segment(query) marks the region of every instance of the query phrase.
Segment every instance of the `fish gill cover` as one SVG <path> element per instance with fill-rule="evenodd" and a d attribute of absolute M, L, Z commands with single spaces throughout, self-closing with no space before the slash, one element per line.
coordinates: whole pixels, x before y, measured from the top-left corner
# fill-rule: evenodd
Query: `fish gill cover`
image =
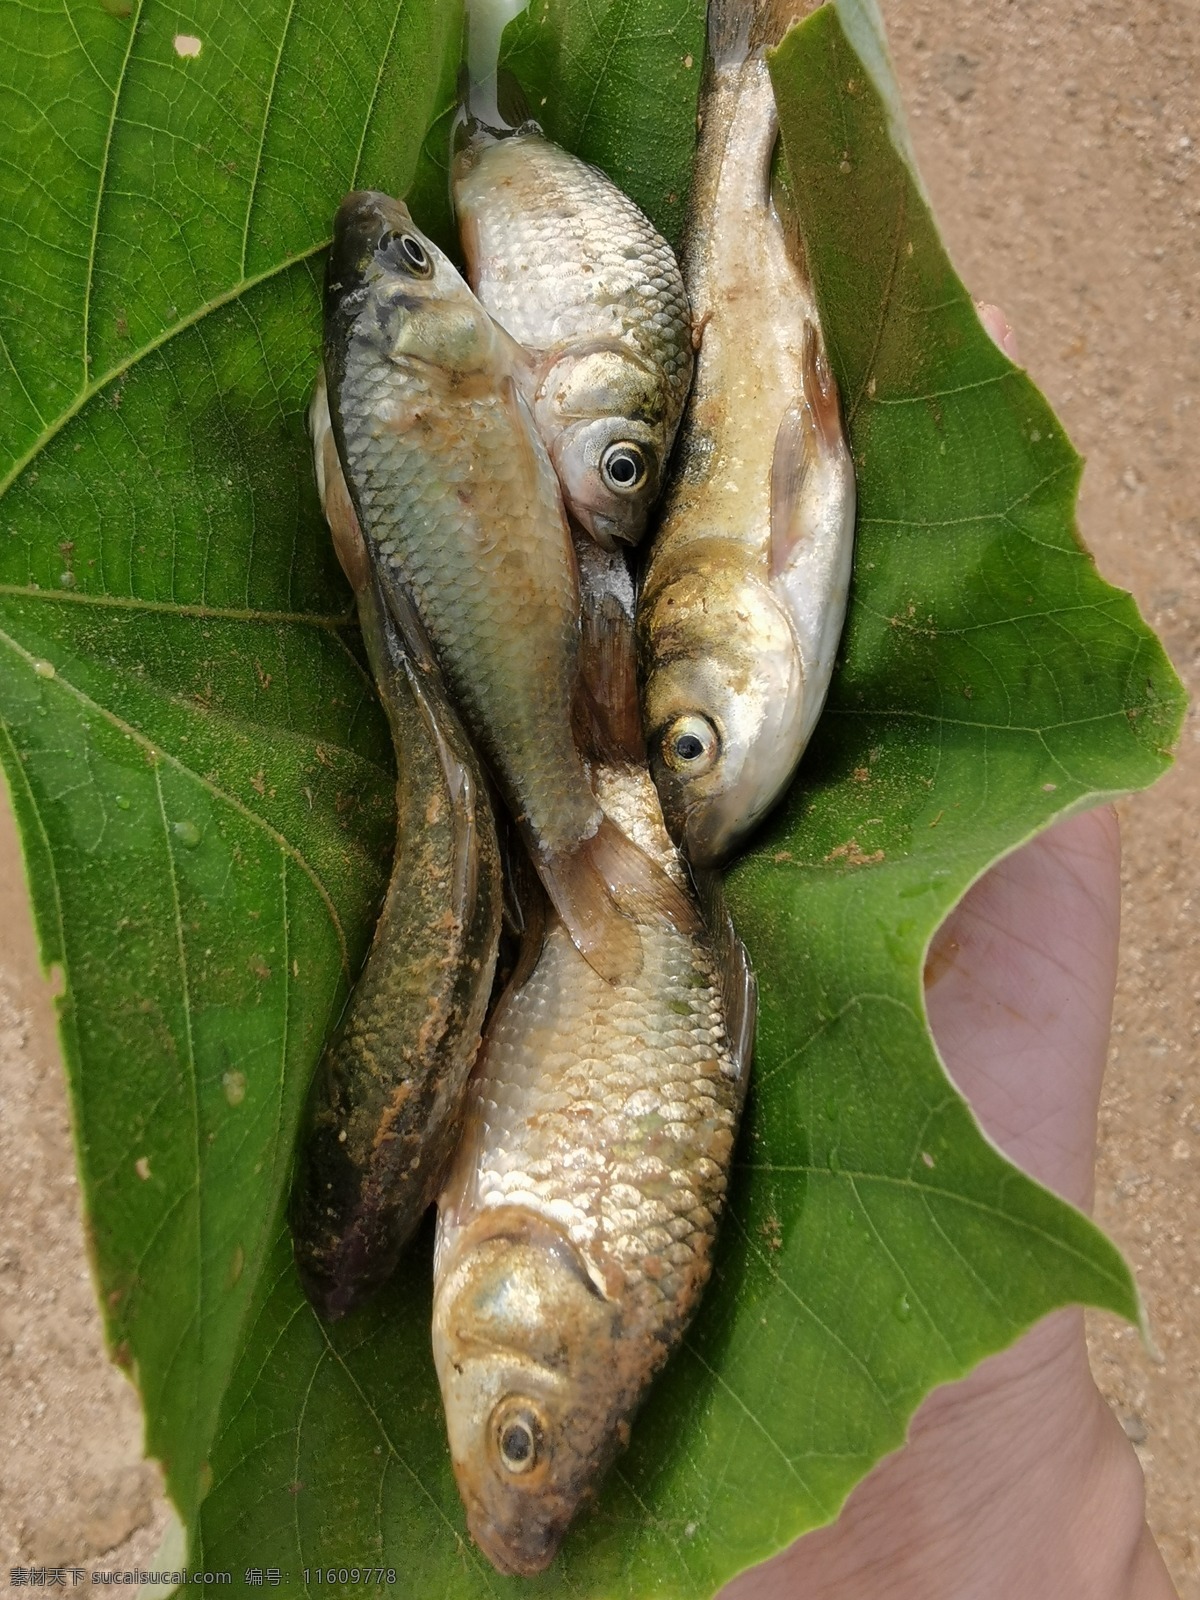
<path fill-rule="evenodd" d="M 443 156 L 462 26 L 453 0 L 329 9 L 313 0 L 196 0 L 181 50 L 177 12 L 156 0 L 53 6 L 21 0 L 2 65 L 11 156 L 2 173 L 0 661 L 3 761 L 21 831 L 43 958 L 66 974 L 59 1012 L 94 1265 L 113 1353 L 134 1375 L 195 1563 L 280 1567 L 299 1594 L 305 1566 L 393 1566 L 412 1594 L 699 1595 L 834 1513 L 854 1483 L 897 1443 L 921 1397 L 1070 1300 L 1138 1314 L 1128 1269 L 1088 1220 L 1019 1174 L 986 1142 L 940 1066 L 924 1021 L 921 969 L 931 931 L 986 866 L 1062 813 L 1154 781 L 1179 727 L 1182 691 L 1131 600 L 1100 581 L 1072 526 L 1079 462 L 1042 397 L 990 342 L 945 257 L 898 135 L 898 105 L 868 0 L 836 0 L 795 31 L 773 62 L 785 144 L 859 470 L 857 577 L 839 677 L 791 798 L 730 877 L 732 902 L 763 990 L 755 1085 L 714 1280 L 695 1325 L 637 1423 L 633 1444 L 543 1580 L 501 1580 L 466 1541 L 429 1350 L 428 1241 L 375 1306 L 329 1330 L 300 1294 L 284 1220 L 294 1138 L 308 1079 L 369 938 L 391 845 L 390 748 L 312 486 L 302 418 L 320 345 L 319 275 L 334 206 L 353 185 L 407 191 L 422 226 L 448 239 Z M 699 0 L 536 0 L 506 35 L 508 56 L 550 134 L 606 168 L 677 241 L 683 214 L 704 31 Z"/>

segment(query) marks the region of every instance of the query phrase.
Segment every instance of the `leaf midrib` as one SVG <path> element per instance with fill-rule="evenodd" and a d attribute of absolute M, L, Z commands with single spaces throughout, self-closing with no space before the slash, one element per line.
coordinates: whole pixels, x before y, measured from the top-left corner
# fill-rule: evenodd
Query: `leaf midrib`
<path fill-rule="evenodd" d="M 1101 1275 L 1116 1288 L 1123 1289 L 1127 1286 L 1118 1275 L 1070 1242 L 984 1199 L 897 1174 L 856 1170 L 840 1166 L 835 1170 L 826 1165 L 800 1162 L 777 1163 L 752 1161 L 735 1163 L 735 1167 L 745 1171 L 804 1174 L 807 1179 L 818 1178 L 845 1181 L 852 1190 L 860 1182 L 907 1190 L 928 1204 L 931 1198 L 966 1208 L 996 1219 L 1039 1240 Z M 1068 1200 L 1052 1191 L 1045 1191 L 1081 1221 L 1090 1224 L 1091 1220 Z M 777 1281 L 784 1282 L 776 1273 Z"/>
<path fill-rule="evenodd" d="M 90 316 L 95 277 L 95 262 L 100 233 L 100 218 L 107 187 L 109 165 L 119 106 L 142 14 L 144 0 L 137 0 L 137 8 L 131 18 L 125 50 L 114 86 L 98 177 L 89 243 L 81 332 L 81 352 L 85 395 L 87 391 L 87 372 L 90 359 Z M 104 82 L 103 78 L 80 41 L 81 52 Z M 72 30 L 79 39 L 74 20 L 70 18 Z M 9 486 L 6 481 L 0 488 L 1 495 Z M 69 5 L 64 7 L 69 17 Z"/>
<path fill-rule="evenodd" d="M 245 294 L 327 249 L 332 240 L 326 237 L 255 275 L 244 277 L 226 291 L 203 302 L 186 315 L 166 327 L 157 335 L 83 388 L 69 406 L 47 425 L 26 451 L 12 465 L 0 481 L 0 499 L 4 496 L 16 481 L 54 439 L 84 408 L 93 398 L 148 356 L 165 346 L 175 337 L 199 324 L 206 317 L 232 303 Z"/>
<path fill-rule="evenodd" d="M 338 634 L 344 631 L 357 632 L 356 614 L 351 607 L 341 613 L 294 612 L 263 610 L 144 599 L 134 596 L 110 595 L 68 590 L 51 590 L 29 585 L 0 583 L 0 600 L 6 598 L 37 601 L 50 604 L 82 605 L 204 620 L 246 622 L 272 626 L 303 625 Z"/>
<path fill-rule="evenodd" d="M 346 936 L 332 896 L 317 871 L 285 836 L 233 794 L 194 769 L 107 706 L 102 705 L 60 673 L 56 673 L 54 682 L 157 759 L 164 761 L 209 792 L 215 800 L 235 811 L 267 835 L 284 856 L 292 858 L 313 884 L 324 906 L 337 939 L 344 978 L 348 984 L 352 979 Z M 0 642 L 32 667 L 35 658 L 12 636 L 0 629 Z"/>

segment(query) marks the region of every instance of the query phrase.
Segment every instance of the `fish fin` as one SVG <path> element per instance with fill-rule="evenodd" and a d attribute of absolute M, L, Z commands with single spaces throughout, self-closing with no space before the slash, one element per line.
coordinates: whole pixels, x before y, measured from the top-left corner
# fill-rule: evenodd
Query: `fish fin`
<path fill-rule="evenodd" d="M 526 93 L 512 69 L 498 66 L 500 34 L 494 30 L 500 18 L 495 15 L 482 24 L 477 6 L 468 19 L 468 60 L 460 68 L 457 83 L 458 106 L 452 136 L 452 149 L 456 155 L 469 147 L 527 133 L 542 134 L 541 126 L 533 116 Z"/>
<path fill-rule="evenodd" d="M 463 61 L 458 71 L 456 87 L 457 104 L 451 127 L 451 152 L 452 160 L 469 149 L 474 144 L 483 125 L 478 117 L 471 109 L 472 87 L 468 66 Z"/>
<path fill-rule="evenodd" d="M 493 1035 L 503 1014 L 535 970 L 542 952 L 547 925 L 546 899 L 526 859 L 524 863 L 505 863 L 513 868 L 512 882 L 505 885 L 518 895 L 523 924 L 516 963 L 491 1013 L 467 1088 L 460 1139 L 446 1171 L 437 1202 L 439 1214 L 434 1265 L 451 1237 L 478 1208 L 478 1181 L 486 1123 L 481 1102 L 480 1086 L 486 1070 L 488 1037 Z"/>
<path fill-rule="evenodd" d="M 753 53 L 778 45 L 791 26 L 815 9 L 816 0 L 709 0 L 707 18 L 709 53 L 715 67 L 735 66 Z"/>
<path fill-rule="evenodd" d="M 771 471 L 771 511 L 770 576 L 778 577 L 791 564 L 808 529 L 802 505 L 808 478 L 820 461 L 832 452 L 843 453 L 845 448 L 837 389 L 817 332 L 811 322 L 805 323 L 802 353 L 802 390 L 800 398 L 785 412 L 777 432 Z"/>
<path fill-rule="evenodd" d="M 547 891 L 575 946 L 598 974 L 612 984 L 631 980 L 641 971 L 642 955 L 637 919 L 665 918 L 683 933 L 693 933 L 703 926 L 697 910 L 684 890 L 608 817 L 604 817 L 596 833 L 570 854 L 541 860 L 542 875 Z"/>
<path fill-rule="evenodd" d="M 435 653 L 415 604 L 401 577 L 390 567 L 378 572 L 379 586 L 389 612 L 395 623 L 403 642 L 406 658 L 424 674 L 440 673 Z"/>
<path fill-rule="evenodd" d="M 755 0 L 753 20 L 751 30 L 751 46 L 756 49 L 772 48 L 777 46 L 792 27 L 816 9 L 819 0 Z"/>
<path fill-rule="evenodd" d="M 707 40 L 709 53 L 715 66 L 733 65 L 748 57 L 752 10 L 745 0 L 709 0 L 707 12 Z"/>
<path fill-rule="evenodd" d="M 581 635 L 578 684 L 575 705 L 578 739 L 592 759 L 604 762 L 643 764 L 645 757 L 633 627 L 633 587 L 622 553 L 601 551 L 589 538 L 576 539 L 581 595 Z"/>
<path fill-rule="evenodd" d="M 800 215 L 794 185 L 781 140 L 777 140 L 772 158 L 769 180 L 769 193 L 770 203 L 782 234 L 786 251 L 796 272 L 806 287 L 811 300 L 811 275 L 799 219 Z"/>
<path fill-rule="evenodd" d="M 600 852 L 607 865 L 606 880 L 613 895 L 618 895 L 635 910 L 639 920 L 661 918 L 671 923 L 680 933 L 692 935 L 703 929 L 702 917 L 690 893 L 675 882 L 668 873 L 607 817 L 597 836 L 598 841 L 603 835 Z"/>
<path fill-rule="evenodd" d="M 505 930 L 516 949 L 504 978 L 504 993 L 497 1006 L 506 1002 L 508 992 L 514 992 L 523 985 L 535 965 L 544 941 L 548 909 L 545 892 L 515 825 L 509 824 L 503 830 L 501 848 L 503 875 L 503 905 Z"/>
<path fill-rule="evenodd" d="M 552 485 L 551 493 L 558 512 L 559 531 L 563 544 L 568 569 L 572 573 L 578 594 L 578 567 L 576 549 L 572 537 L 555 470 L 537 429 L 533 414 L 516 378 L 511 373 L 503 379 L 500 387 L 504 403 L 512 420 L 515 437 L 516 463 L 531 504 L 536 504 L 546 493 L 547 485 Z"/>
<path fill-rule="evenodd" d="M 540 874 L 550 899 L 577 950 L 600 977 L 613 984 L 634 979 L 642 967 L 641 941 L 636 925 L 619 909 L 612 895 L 613 859 L 621 854 L 621 847 L 636 850 L 610 820 L 604 817 L 595 835 L 568 854 L 544 855 L 539 858 Z M 621 843 L 614 847 L 609 834 L 616 834 Z"/>
<path fill-rule="evenodd" d="M 509 68 L 501 67 L 497 69 L 496 96 L 497 108 L 509 132 L 516 133 L 542 133 L 541 126 L 533 116 L 525 90 L 513 71 Z"/>
<path fill-rule="evenodd" d="M 724 1005 L 726 1031 L 731 1055 L 740 1083 L 746 1084 L 752 1060 L 757 1014 L 758 985 L 746 948 L 736 932 L 724 893 L 722 875 L 713 869 L 700 869 L 694 873 L 699 898 L 712 939 Z"/>
<path fill-rule="evenodd" d="M 361 595 L 370 580 L 371 566 L 369 555 L 338 454 L 328 402 L 328 393 L 323 369 L 318 378 L 309 407 L 308 422 L 313 445 L 315 474 L 322 510 L 331 532 L 334 549 L 344 573 L 356 595 Z"/>
<path fill-rule="evenodd" d="M 504 403 L 512 419 L 518 468 L 532 500 L 536 494 L 543 471 L 543 462 L 539 452 L 545 453 L 536 429 L 532 414 L 515 377 L 511 373 L 502 379 L 501 388 Z M 564 511 L 562 515 L 563 535 L 570 543 Z"/>
<path fill-rule="evenodd" d="M 324 510 L 331 533 L 334 549 L 343 571 L 355 594 L 361 596 L 370 582 L 372 570 L 371 560 L 342 469 L 331 431 L 325 439 L 324 452 L 326 458 Z"/>
<path fill-rule="evenodd" d="M 486 1039 L 478 1056 L 466 1093 L 461 1134 L 437 1198 L 438 1218 L 435 1240 L 434 1270 L 436 1278 L 440 1270 L 439 1263 L 458 1232 L 477 1207 L 478 1178 L 486 1125 L 476 1084 L 486 1057 Z"/>
<path fill-rule="evenodd" d="M 812 322 L 806 322 L 802 359 L 802 376 L 804 399 L 810 408 L 822 447 L 827 450 L 840 452 L 846 449 L 838 390 L 819 331 Z"/>
<path fill-rule="evenodd" d="M 575 700 L 578 740 L 591 759 L 602 762 L 641 765 L 646 757 L 636 670 L 636 657 L 632 637 L 624 617 L 613 612 L 613 602 L 609 602 L 583 619 L 580 658 L 580 671 Z"/>

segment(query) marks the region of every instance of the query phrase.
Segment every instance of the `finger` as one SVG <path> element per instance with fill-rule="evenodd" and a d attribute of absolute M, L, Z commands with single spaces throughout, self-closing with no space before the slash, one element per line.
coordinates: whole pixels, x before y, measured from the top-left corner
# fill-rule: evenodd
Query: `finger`
<path fill-rule="evenodd" d="M 1107 807 L 1062 821 L 998 863 L 968 893 L 933 939 L 926 966 L 926 1003 L 931 1030 L 949 1074 L 967 1098 L 984 1130 L 1017 1165 L 1079 1206 L 1090 1208 L 1093 1189 L 1097 1109 L 1107 1050 L 1116 973 L 1120 897 L 1118 828 L 1114 811 Z"/>
<path fill-rule="evenodd" d="M 994 341 L 1014 363 L 1020 364 L 1017 337 L 1004 312 L 994 304 L 976 300 L 975 304 L 981 323 Z"/>

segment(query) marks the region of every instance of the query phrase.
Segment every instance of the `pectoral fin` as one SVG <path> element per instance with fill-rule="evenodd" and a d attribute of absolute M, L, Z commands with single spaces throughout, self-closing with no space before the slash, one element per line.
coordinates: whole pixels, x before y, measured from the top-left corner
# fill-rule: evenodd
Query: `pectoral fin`
<path fill-rule="evenodd" d="M 841 458 L 846 452 L 837 388 L 816 328 L 806 322 L 801 360 L 801 395 L 785 413 L 778 428 L 772 464 L 770 564 L 771 576 L 776 578 L 793 563 L 810 528 L 809 500 L 822 492 L 815 480 L 820 466 L 831 457 Z"/>
<path fill-rule="evenodd" d="M 326 382 L 323 370 L 319 375 L 309 407 L 308 422 L 313 445 L 315 473 L 320 501 L 340 564 L 356 595 L 360 595 L 368 583 L 370 575 L 370 560 L 338 454 L 329 408 Z"/>

